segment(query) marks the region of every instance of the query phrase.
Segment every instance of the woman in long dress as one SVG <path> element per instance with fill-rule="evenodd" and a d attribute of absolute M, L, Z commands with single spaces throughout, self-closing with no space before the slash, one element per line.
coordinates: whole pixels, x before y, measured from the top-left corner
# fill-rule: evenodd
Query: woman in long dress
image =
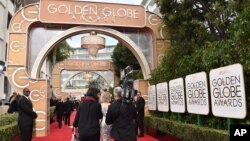
<path fill-rule="evenodd" d="M 108 108 L 108 107 L 110 104 L 111 98 L 111 94 L 107 92 L 106 92 L 102 94 L 101 98 L 101 102 L 103 117 L 101 123 L 101 131 L 102 141 L 110 141 L 110 135 L 111 125 L 106 125 L 105 121 L 106 119 L 106 115 Z"/>

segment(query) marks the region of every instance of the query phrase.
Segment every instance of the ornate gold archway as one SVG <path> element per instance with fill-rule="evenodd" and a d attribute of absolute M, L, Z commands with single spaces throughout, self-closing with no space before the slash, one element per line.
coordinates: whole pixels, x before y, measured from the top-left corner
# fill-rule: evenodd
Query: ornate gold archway
<path fill-rule="evenodd" d="M 75 72 L 67 78 L 65 82 L 63 84 L 61 88 L 63 92 L 64 91 L 65 91 L 67 83 L 74 77 L 80 74 L 85 72 L 86 73 L 85 71 L 77 71 Z M 108 85 L 109 83 L 107 79 L 107 77 L 106 77 L 102 74 L 98 73 L 100 72 L 93 71 L 89 71 L 89 73 L 98 75 L 98 77 L 99 75 L 101 79 L 102 78 Z"/>
<path fill-rule="evenodd" d="M 49 118 L 49 106 L 48 102 L 49 84 L 48 80 L 44 80 L 34 77 L 33 79 L 29 73 L 31 68 L 28 62 L 29 46 L 28 47 L 29 39 L 29 30 L 32 24 L 38 22 L 42 23 L 45 21 L 41 21 L 40 16 L 41 11 L 47 8 L 41 8 L 39 4 L 32 4 L 24 7 L 15 14 L 12 19 L 10 23 L 9 34 L 9 42 L 7 50 L 8 51 L 7 62 L 7 72 L 9 81 L 14 89 L 17 93 L 22 93 L 23 88 L 28 87 L 31 91 L 31 98 L 35 109 L 38 114 L 38 119 L 37 117 L 34 132 L 35 136 L 45 136 L 48 134 Z M 153 34 L 153 67 L 157 66 L 161 60 L 167 48 L 170 47 L 170 43 L 165 41 L 164 36 L 162 33 L 164 26 L 160 17 L 150 12 L 146 12 L 145 17 L 146 18 L 142 17 L 142 19 L 145 19 L 145 23 L 144 28 L 147 28 L 151 30 Z M 120 24 L 112 25 L 112 21 L 109 25 L 110 27 L 115 26 L 125 27 L 129 22 L 125 24 Z M 108 3 L 108 7 L 117 7 L 115 6 L 121 7 L 121 5 Z M 102 26 L 106 24 L 96 24 L 96 26 Z M 137 54 L 137 58 L 141 58 L 138 56 L 138 52 L 132 52 Z M 129 7 L 129 5 L 125 5 L 125 7 Z M 79 22 L 78 25 L 82 25 Z M 44 1 L 49 1 L 47 0 L 41 0 Z M 87 22 L 83 24 L 88 24 Z M 136 22 L 132 21 L 136 24 Z"/>
<path fill-rule="evenodd" d="M 68 96 L 68 93 L 62 92 L 61 89 L 61 74 L 62 70 L 77 71 L 86 71 L 111 70 L 112 72 L 113 68 L 113 67 L 109 60 L 81 60 L 67 59 L 61 62 L 57 63 L 56 63 L 52 73 L 52 86 L 53 94 L 57 97 L 62 97 L 64 98 Z"/>

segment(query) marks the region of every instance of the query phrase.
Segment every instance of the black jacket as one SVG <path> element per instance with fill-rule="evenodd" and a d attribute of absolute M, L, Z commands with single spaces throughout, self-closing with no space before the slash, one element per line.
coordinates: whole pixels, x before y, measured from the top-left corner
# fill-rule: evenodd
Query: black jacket
<path fill-rule="evenodd" d="M 72 112 L 73 108 L 73 103 L 72 102 L 68 100 L 69 101 L 64 102 L 64 112 L 68 114 L 70 114 Z"/>
<path fill-rule="evenodd" d="M 18 112 L 18 101 L 16 100 L 14 100 L 10 103 L 9 108 L 7 112 L 10 113 Z"/>
<path fill-rule="evenodd" d="M 102 115 L 101 104 L 96 101 L 92 100 L 85 100 L 79 105 L 75 118 L 73 125 L 74 127 L 78 127 L 78 131 L 81 136 L 92 136 L 96 134 L 98 133 L 96 132 L 100 132 L 100 125 L 99 120 L 102 119 L 103 113 Z"/>
<path fill-rule="evenodd" d="M 112 128 L 116 128 L 119 134 L 119 139 L 115 139 L 117 140 L 122 141 L 136 141 L 135 126 L 136 112 L 134 104 L 131 102 L 132 103 L 127 103 L 120 101 L 122 100 L 117 100 L 109 106 L 108 111 L 106 115 L 106 124 L 108 125 L 112 124 Z"/>
<path fill-rule="evenodd" d="M 33 110 L 33 106 L 31 102 L 32 101 L 30 101 L 24 96 L 22 96 L 19 101 L 18 104 L 19 115 L 18 118 L 18 125 L 33 126 L 33 119 L 37 117 L 37 115 Z"/>
<path fill-rule="evenodd" d="M 143 118 L 144 116 L 145 102 L 144 98 L 142 97 L 140 97 L 136 102 L 135 104 L 136 106 L 137 118 Z"/>
<path fill-rule="evenodd" d="M 54 113 L 58 114 L 56 115 L 59 116 L 63 115 L 64 111 L 64 106 L 63 102 L 58 102 L 56 105 L 56 107 Z"/>

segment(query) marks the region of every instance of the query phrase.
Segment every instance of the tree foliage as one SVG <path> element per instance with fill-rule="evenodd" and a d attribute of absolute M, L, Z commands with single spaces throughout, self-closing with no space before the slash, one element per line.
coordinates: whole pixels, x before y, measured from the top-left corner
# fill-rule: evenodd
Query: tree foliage
<path fill-rule="evenodd" d="M 120 43 L 118 43 L 114 50 L 114 51 L 111 57 L 115 68 L 115 74 L 118 76 L 120 76 L 120 70 L 123 69 L 128 66 L 133 66 L 133 68 L 140 68 L 140 66 L 137 60 L 134 55 L 133 55 L 129 49 Z"/>
<path fill-rule="evenodd" d="M 249 52 L 249 42 L 250 36 L 249 32 L 250 27 L 249 11 L 249 1 L 245 0 L 223 0 L 219 1 L 201 0 L 157 0 L 163 15 L 166 26 L 172 41 L 172 48 L 166 53 L 162 63 L 152 74 L 151 83 L 155 84 L 163 81 L 167 81 L 175 78 L 182 77 L 188 74 L 201 71 L 208 71 L 211 69 L 235 63 L 243 63 L 246 74 L 250 74 Z"/>
<path fill-rule="evenodd" d="M 152 72 L 150 82 L 152 84 L 169 81 L 169 80 L 181 77 L 197 72 L 204 71 L 208 72 L 212 69 L 236 63 L 241 63 L 244 69 L 246 85 L 246 96 L 248 100 L 248 114 L 250 107 L 250 98 L 249 94 L 250 82 L 250 16 L 250 0 L 222 0 L 218 1 L 204 0 L 157 0 L 166 25 L 166 32 L 168 32 L 171 38 L 172 47 L 169 50 L 165 55 L 161 64 Z"/>
<path fill-rule="evenodd" d="M 64 41 L 56 45 L 53 51 L 49 54 L 49 57 L 52 61 L 53 59 L 52 60 L 53 56 L 54 51 L 56 54 L 56 62 L 63 61 L 63 60 L 68 58 L 70 54 L 71 49 L 69 45 L 68 45 L 66 41 Z"/>
<path fill-rule="evenodd" d="M 100 88 L 99 84 L 97 80 L 92 80 L 88 82 L 88 86 L 86 87 L 90 88 L 93 87 L 91 88 L 96 88 L 100 89 Z"/>

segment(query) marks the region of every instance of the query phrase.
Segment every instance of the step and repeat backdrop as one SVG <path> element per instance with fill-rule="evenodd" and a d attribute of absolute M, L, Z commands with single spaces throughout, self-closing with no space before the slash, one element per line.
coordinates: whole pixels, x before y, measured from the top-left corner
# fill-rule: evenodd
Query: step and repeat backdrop
<path fill-rule="evenodd" d="M 247 109 L 246 109 L 245 86 L 244 81 L 243 68 L 241 64 L 235 64 L 211 70 L 208 78 L 206 72 L 201 72 L 193 74 L 188 75 L 184 78 L 179 78 L 171 80 L 168 82 L 159 83 L 148 87 L 148 109 L 152 111 L 156 111 L 157 110 L 163 112 L 187 113 L 203 115 L 208 115 L 212 111 L 213 115 L 219 117 L 242 119 L 246 118 Z"/>

